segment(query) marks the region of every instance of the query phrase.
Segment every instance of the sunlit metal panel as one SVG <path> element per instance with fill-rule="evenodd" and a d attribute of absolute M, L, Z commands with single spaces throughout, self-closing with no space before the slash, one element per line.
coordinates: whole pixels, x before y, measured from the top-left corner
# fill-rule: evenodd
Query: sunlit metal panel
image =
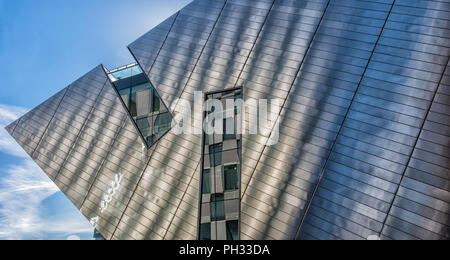
<path fill-rule="evenodd" d="M 438 5 L 445 10 L 439 11 L 434 10 L 437 4 L 431 1 L 427 4 L 408 1 L 394 1 L 392 7 L 387 6 L 386 10 L 391 9 L 387 17 L 381 34 L 374 34 L 378 39 L 377 44 L 339 134 L 324 173 L 304 221 L 299 238 L 313 237 L 320 239 L 366 239 L 370 237 L 379 237 L 384 230 L 384 238 L 407 239 L 405 238 L 439 239 L 448 238 L 448 227 L 445 222 L 441 224 L 428 220 L 417 213 L 418 204 L 403 208 L 398 205 L 402 200 L 398 193 L 405 195 L 407 189 L 418 190 L 427 194 L 432 187 L 421 181 L 410 180 L 405 174 L 406 167 L 412 158 L 413 152 L 426 115 L 438 86 L 450 53 L 448 39 L 444 40 L 445 32 L 437 28 L 436 23 L 448 16 L 448 5 Z M 441 179 L 441 185 L 448 186 L 448 180 Z M 445 188 L 440 199 L 445 201 Z M 413 153 L 418 155 L 418 150 Z"/>

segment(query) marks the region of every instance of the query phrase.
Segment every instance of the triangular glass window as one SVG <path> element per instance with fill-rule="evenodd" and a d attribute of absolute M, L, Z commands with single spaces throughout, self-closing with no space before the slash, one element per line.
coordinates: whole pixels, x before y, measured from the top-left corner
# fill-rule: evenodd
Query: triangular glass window
<path fill-rule="evenodd" d="M 148 147 L 150 147 L 160 139 L 165 134 L 171 129 L 172 116 L 158 94 L 146 75 L 142 70 L 138 64 L 134 63 L 114 70 L 109 71 L 108 75 L 113 85 L 116 89 L 138 129 Z"/>

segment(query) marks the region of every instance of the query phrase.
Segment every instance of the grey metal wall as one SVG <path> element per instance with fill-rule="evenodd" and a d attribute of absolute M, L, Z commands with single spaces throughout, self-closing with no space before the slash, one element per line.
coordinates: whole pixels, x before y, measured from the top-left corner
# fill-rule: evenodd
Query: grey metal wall
<path fill-rule="evenodd" d="M 271 111 L 278 116 L 281 134 L 279 144 L 268 146 L 268 136 L 248 135 L 243 137 L 241 239 L 365 239 L 373 234 L 385 239 L 449 239 L 450 189 L 449 185 L 450 113 L 449 103 L 450 1 L 371 0 L 196 0 L 130 45 L 129 49 L 148 75 L 171 112 L 176 115 L 183 107 L 178 97 L 193 103 L 194 90 L 211 91 L 243 86 L 245 98 L 279 98 L 284 102 L 280 111 Z M 201 145 L 201 135 L 168 133 L 145 154 L 141 148 L 143 144 L 101 67 L 98 67 L 8 127 L 11 134 L 89 219 L 98 217 L 97 228 L 106 239 L 195 239 L 197 231 Z M 119 172 L 124 178 L 107 211 L 101 212 L 99 205 Z M 202 120 L 202 115 L 195 114 L 193 120 Z"/>
<path fill-rule="evenodd" d="M 448 177 L 430 184 L 433 177 L 429 168 L 414 158 L 421 152 L 417 139 L 423 128 L 423 124 L 447 64 L 450 52 L 447 27 L 441 28 L 449 23 L 449 3 L 427 1 L 403 1 L 397 0 L 392 8 L 364 74 L 328 161 L 323 175 L 300 233 L 300 238 L 338 238 L 351 239 L 366 238 L 371 235 L 383 233 L 383 238 L 449 239 L 449 218 L 434 219 L 433 215 L 438 215 L 441 210 L 446 215 L 449 200 Z M 405 168 L 412 163 L 426 168 L 422 175 L 410 175 L 414 168 Z M 435 123 L 432 130 L 428 122 L 428 130 L 444 134 L 445 128 Z M 433 161 L 439 165 L 448 167 L 448 153 L 442 153 L 447 159 Z M 428 206 L 442 203 L 447 205 L 439 209 Z M 430 149 L 438 149 L 433 143 L 428 143 Z M 419 191 L 413 197 L 406 195 Z"/>
<path fill-rule="evenodd" d="M 441 149 L 427 156 L 436 157 L 432 162 L 416 160 L 422 140 L 416 143 L 450 54 L 449 31 L 450 3 L 445 1 L 374 0 L 370 1 L 335 0 L 283 1 L 196 1 L 132 44 L 130 49 L 140 63 L 147 69 L 149 76 L 172 111 L 177 109 L 176 97 L 192 101 L 193 90 L 211 91 L 243 85 L 246 98 L 279 98 L 285 101 L 279 120 L 282 132 L 280 143 L 274 146 L 266 146 L 267 137 L 256 135 L 244 137 L 243 152 L 243 170 L 242 239 L 364 239 L 373 235 L 396 239 L 406 238 L 437 239 L 449 238 L 449 214 L 448 142 L 437 142 L 447 147 L 438 148 L 428 141 L 427 149 Z M 433 124 L 434 132 L 445 136 L 445 124 Z M 411 172 L 420 169 L 421 173 L 410 178 Z"/>

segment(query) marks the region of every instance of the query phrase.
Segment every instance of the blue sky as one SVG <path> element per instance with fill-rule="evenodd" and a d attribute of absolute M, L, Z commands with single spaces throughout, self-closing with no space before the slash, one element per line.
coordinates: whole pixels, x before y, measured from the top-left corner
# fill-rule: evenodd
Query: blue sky
<path fill-rule="evenodd" d="M 91 239 L 93 230 L 89 223 L 4 130 L 4 127 L 60 90 L 100 63 L 111 69 L 134 61 L 125 47 L 150 29 L 190 2 L 189 0 L 40 0 L 0 0 L 0 167 L 0 239 Z"/>

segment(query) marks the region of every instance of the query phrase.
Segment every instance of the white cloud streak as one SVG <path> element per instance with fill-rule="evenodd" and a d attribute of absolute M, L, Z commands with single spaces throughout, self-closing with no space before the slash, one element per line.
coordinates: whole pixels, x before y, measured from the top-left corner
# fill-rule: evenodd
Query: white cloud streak
<path fill-rule="evenodd" d="M 27 238 L 40 239 L 45 237 L 45 234 L 53 233 L 60 234 L 60 237 L 67 236 L 78 233 L 92 232 L 93 228 L 89 225 L 87 220 L 73 216 L 67 218 L 54 220 L 43 219 L 41 212 L 42 210 L 42 202 L 60 190 L 56 186 L 29 157 L 4 128 L 6 126 L 25 113 L 27 109 L 9 106 L 0 104 L 0 152 L 8 154 L 12 156 L 18 157 L 20 164 L 9 165 L 0 167 L 0 239 L 22 239 Z"/>
<path fill-rule="evenodd" d="M 13 139 L 9 134 L 4 128 L 8 125 L 13 122 L 28 111 L 28 110 L 24 108 L 5 105 L 0 104 L 0 151 L 4 152 L 11 155 L 24 158 L 27 158 L 28 156 L 23 150 Z"/>

